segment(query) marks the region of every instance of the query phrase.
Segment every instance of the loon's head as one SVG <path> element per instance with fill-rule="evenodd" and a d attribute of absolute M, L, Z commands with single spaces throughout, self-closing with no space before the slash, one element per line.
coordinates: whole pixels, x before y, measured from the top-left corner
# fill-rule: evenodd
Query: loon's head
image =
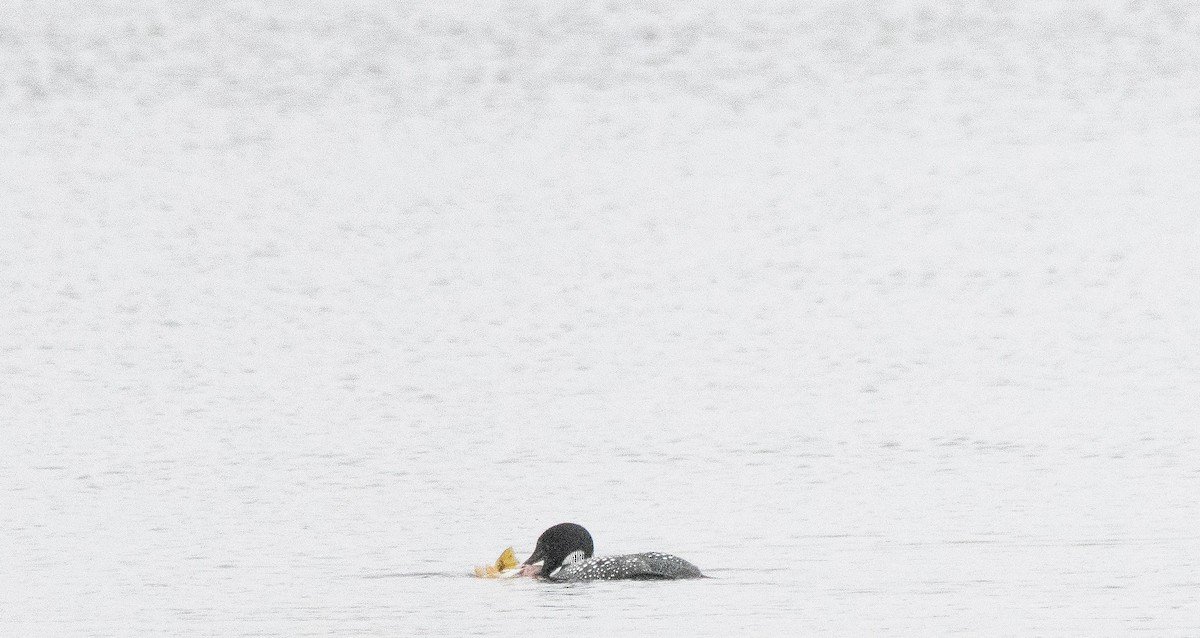
<path fill-rule="evenodd" d="M 562 523 L 551 527 L 541 534 L 537 541 L 534 551 L 525 562 L 526 566 L 542 560 L 540 575 L 547 577 L 564 564 L 569 564 L 593 556 L 594 549 L 592 537 L 586 529 L 575 523 Z"/>

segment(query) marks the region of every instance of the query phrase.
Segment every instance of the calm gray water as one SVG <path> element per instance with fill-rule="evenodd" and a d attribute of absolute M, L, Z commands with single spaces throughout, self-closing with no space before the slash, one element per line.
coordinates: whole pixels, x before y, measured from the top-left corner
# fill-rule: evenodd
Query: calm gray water
<path fill-rule="evenodd" d="M 3 636 L 254 635 L 478 635 L 530 631 L 574 635 L 1200 635 L 1200 407 L 1200 219 L 1199 9 L 1178 3 L 981 2 L 600 4 L 517 1 L 480 6 L 424 3 L 116 2 L 28 2 L 5 8 L 0 33 L 0 628 Z M 555 585 L 467 577 L 510 544 L 524 558 L 543 528 L 565 520 L 587 525 L 601 553 L 665 550 L 691 559 L 714 578 L 694 582 Z"/>

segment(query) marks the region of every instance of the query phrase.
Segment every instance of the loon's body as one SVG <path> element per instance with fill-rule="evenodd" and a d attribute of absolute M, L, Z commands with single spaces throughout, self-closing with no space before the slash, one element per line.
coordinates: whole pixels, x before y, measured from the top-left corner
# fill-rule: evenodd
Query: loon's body
<path fill-rule="evenodd" d="M 639 580 L 670 580 L 702 577 L 700 570 L 688 561 L 673 555 L 655 552 L 587 558 L 563 566 L 546 578 L 557 581 L 608 580 L 628 579 Z"/>
<path fill-rule="evenodd" d="M 547 529 L 539 538 L 533 554 L 524 562 L 528 565 L 541 561 L 543 563 L 539 576 L 549 580 L 563 582 L 594 580 L 672 580 L 704 577 L 699 569 L 688 561 L 673 555 L 655 552 L 599 557 L 593 557 L 593 544 L 590 534 L 581 526 L 571 523 L 564 523 Z"/>

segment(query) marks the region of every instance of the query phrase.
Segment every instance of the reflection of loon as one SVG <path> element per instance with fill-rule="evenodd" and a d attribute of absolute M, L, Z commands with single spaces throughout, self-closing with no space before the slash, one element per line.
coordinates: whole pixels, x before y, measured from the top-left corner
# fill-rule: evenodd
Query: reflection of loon
<path fill-rule="evenodd" d="M 609 580 L 624 579 L 647 580 L 665 580 L 703 577 L 700 570 L 689 562 L 673 555 L 653 552 L 593 558 L 593 541 L 587 530 L 578 524 L 563 523 L 549 528 L 539 538 L 533 553 L 524 563 L 528 565 L 542 561 L 541 576 L 556 581 Z"/>

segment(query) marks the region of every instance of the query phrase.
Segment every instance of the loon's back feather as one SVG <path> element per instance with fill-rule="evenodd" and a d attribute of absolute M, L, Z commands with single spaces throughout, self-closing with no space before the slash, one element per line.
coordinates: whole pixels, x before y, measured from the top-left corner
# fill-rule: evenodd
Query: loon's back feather
<path fill-rule="evenodd" d="M 550 580 L 561 581 L 609 580 L 625 579 L 642 580 L 665 580 L 701 578 L 702 574 L 696 566 L 685 560 L 673 555 L 656 552 L 641 553 L 588 558 L 564 565 L 549 576 Z"/>

